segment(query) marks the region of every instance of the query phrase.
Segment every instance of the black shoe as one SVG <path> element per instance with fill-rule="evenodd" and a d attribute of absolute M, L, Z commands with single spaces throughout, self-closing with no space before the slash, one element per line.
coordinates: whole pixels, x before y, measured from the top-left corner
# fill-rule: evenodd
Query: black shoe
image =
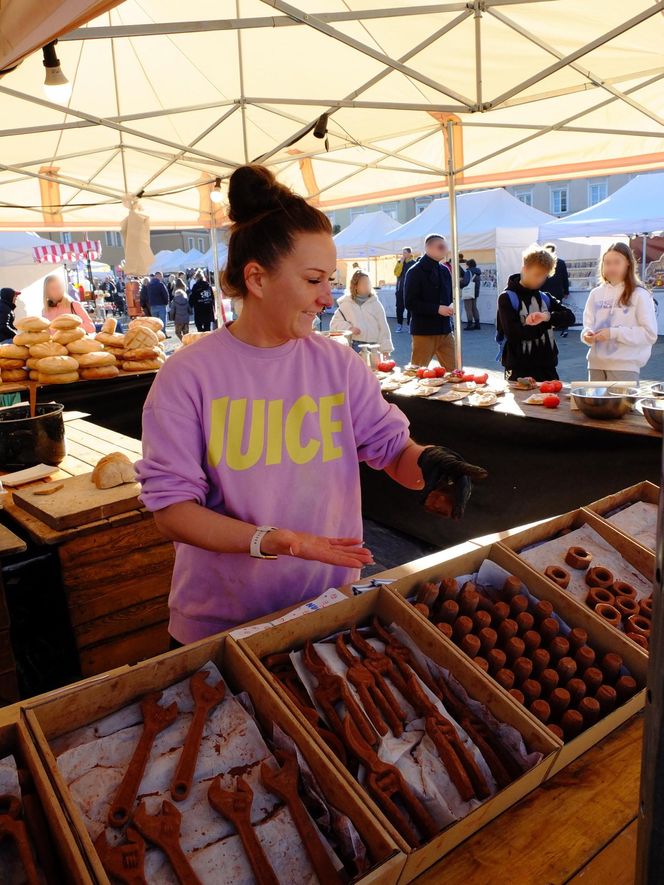
<path fill-rule="evenodd" d="M 568 332 L 569 331 L 565 330 L 561 332 L 561 337 L 563 338 L 567 338 L 568 336 Z"/>
<path fill-rule="evenodd" d="M 470 325 L 466 325 L 464 328 L 464 331 L 470 331 L 474 330 L 474 327 Z"/>
<path fill-rule="evenodd" d="M 481 325 L 482 324 L 478 323 L 473 326 L 474 331 L 475 330 L 481 330 Z"/>

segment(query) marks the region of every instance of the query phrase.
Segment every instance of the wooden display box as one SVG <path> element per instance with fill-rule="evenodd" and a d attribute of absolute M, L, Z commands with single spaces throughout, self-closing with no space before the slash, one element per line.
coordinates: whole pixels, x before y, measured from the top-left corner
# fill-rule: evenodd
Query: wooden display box
<path fill-rule="evenodd" d="M 191 675 L 210 660 L 217 665 L 232 692 L 248 691 L 259 722 L 268 734 L 272 724 L 277 724 L 296 743 L 331 803 L 351 819 L 362 837 L 374 864 L 368 872 L 353 882 L 393 885 L 398 881 L 405 859 L 396 842 L 373 817 L 363 802 L 359 790 L 340 777 L 335 767 L 265 683 L 236 643 L 225 634 L 220 635 L 132 666 L 119 669 L 105 677 L 83 681 L 63 691 L 56 691 L 24 703 L 26 720 L 64 810 L 70 819 L 83 853 L 94 871 L 96 881 L 105 885 L 110 883 L 95 850 L 77 805 L 60 773 L 49 745 L 50 740 L 103 717 L 133 702 L 148 692 L 162 689 Z"/>
<path fill-rule="evenodd" d="M 439 566 L 432 565 L 419 573 L 415 573 L 389 586 L 391 590 L 408 599 L 418 584 L 425 581 L 459 577 L 476 572 L 484 560 L 489 559 L 520 579 L 535 597 L 551 602 L 556 613 L 572 627 L 581 627 L 588 633 L 589 644 L 602 654 L 611 651 L 619 653 L 640 687 L 640 691 L 628 701 L 575 738 L 563 745 L 547 775 L 548 779 L 641 710 L 644 706 L 648 655 L 623 634 L 615 630 L 589 608 L 561 590 L 512 551 L 501 544 L 494 544 L 466 554 L 454 560 L 441 562 Z M 510 696 L 508 692 L 492 680 L 497 691 L 504 692 L 527 716 L 532 715 Z M 413 612 L 425 622 L 430 629 L 437 629 L 413 607 Z"/>
<path fill-rule="evenodd" d="M 458 822 L 449 826 L 420 847 L 414 850 L 408 845 L 367 792 L 360 788 L 369 809 L 408 855 L 400 883 L 409 882 L 464 840 L 541 784 L 546 777 L 561 746 L 560 742 L 533 717 L 525 711 L 505 692 L 496 690 L 494 682 L 480 671 L 402 598 L 384 586 L 330 607 L 268 629 L 240 640 L 240 645 L 263 676 L 284 700 L 316 743 L 328 754 L 328 749 L 316 732 L 284 692 L 279 682 L 260 661 L 266 655 L 301 648 L 307 639 L 316 641 L 355 625 L 362 625 L 376 615 L 387 625 L 395 622 L 414 638 L 422 652 L 439 664 L 450 670 L 470 695 L 485 705 L 496 718 L 515 727 L 522 735 L 529 750 L 543 753 L 542 761 Z M 357 787 L 357 782 L 337 758 L 332 758 L 344 778 Z"/>
<path fill-rule="evenodd" d="M 651 552 L 655 551 L 624 531 L 606 520 L 607 516 L 617 511 L 639 502 L 644 502 L 658 506 L 660 491 L 659 486 L 648 481 L 644 481 L 611 495 L 605 497 L 588 505 L 584 509 L 592 512 L 600 517 L 604 522 L 615 530 L 619 531 L 635 543 L 644 547 Z"/>
<path fill-rule="evenodd" d="M 0 759 L 13 753 L 19 766 L 29 771 L 43 814 L 59 868 L 56 872 L 58 879 L 48 878 L 49 885 L 65 881 L 74 885 L 91 885 L 96 881 L 83 855 L 79 850 L 63 809 L 37 754 L 27 727 L 22 720 L 20 707 L 16 705 L 0 710 Z"/>

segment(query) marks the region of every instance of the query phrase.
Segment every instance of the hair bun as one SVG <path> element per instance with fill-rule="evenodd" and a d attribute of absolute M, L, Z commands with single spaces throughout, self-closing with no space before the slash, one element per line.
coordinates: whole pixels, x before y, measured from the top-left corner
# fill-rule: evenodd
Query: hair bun
<path fill-rule="evenodd" d="M 230 206 L 229 215 L 232 222 L 240 224 L 248 222 L 262 213 L 285 206 L 294 196 L 289 189 L 278 183 L 270 170 L 263 166 L 257 165 L 245 165 L 235 170 L 229 181 L 228 197 Z"/>

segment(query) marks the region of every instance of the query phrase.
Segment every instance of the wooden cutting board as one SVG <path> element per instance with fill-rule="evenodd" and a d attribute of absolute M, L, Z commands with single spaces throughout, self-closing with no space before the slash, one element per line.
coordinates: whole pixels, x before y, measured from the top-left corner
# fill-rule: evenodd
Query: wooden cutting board
<path fill-rule="evenodd" d="M 45 484 L 33 485 L 27 488 L 16 490 L 13 494 L 14 503 L 52 528 L 59 530 L 73 528 L 142 507 L 139 501 L 140 485 L 136 483 L 128 483 L 106 490 L 97 489 L 91 479 L 91 472 L 62 480 L 62 489 L 50 495 L 42 496 L 34 493 L 49 487 Z"/>

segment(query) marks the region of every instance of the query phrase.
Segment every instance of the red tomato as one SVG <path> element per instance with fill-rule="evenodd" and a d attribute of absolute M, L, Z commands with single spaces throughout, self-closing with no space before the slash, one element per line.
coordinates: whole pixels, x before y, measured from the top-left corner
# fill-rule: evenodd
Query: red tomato
<path fill-rule="evenodd" d="M 552 392 L 554 393 L 558 393 L 562 390 L 563 386 L 562 382 L 559 380 L 555 380 L 551 382 L 550 383 L 553 389 Z"/>
<path fill-rule="evenodd" d="M 416 376 L 419 378 L 423 378 L 426 370 L 423 368 L 418 368 L 416 372 Z"/>
<path fill-rule="evenodd" d="M 552 394 L 545 397 L 542 404 L 546 408 L 553 409 L 558 407 L 560 403 L 560 399 L 556 394 Z"/>
<path fill-rule="evenodd" d="M 474 380 L 476 384 L 482 385 L 486 384 L 488 380 L 488 373 L 478 375 L 474 376 Z"/>
<path fill-rule="evenodd" d="M 390 371 L 396 367 L 396 362 L 393 360 L 386 360 L 384 364 L 388 367 L 388 371 Z"/>
<path fill-rule="evenodd" d="M 435 374 L 435 377 L 439 378 L 443 377 L 446 373 L 446 371 L 445 367 L 439 366 L 433 368 L 433 370 Z"/>
<path fill-rule="evenodd" d="M 464 374 L 461 380 L 464 382 L 471 382 L 475 381 L 475 376 L 471 374 Z"/>
<path fill-rule="evenodd" d="M 428 369 L 423 372 L 422 378 L 426 378 L 430 379 L 433 378 L 437 378 L 435 370 L 431 369 L 431 370 Z"/>
<path fill-rule="evenodd" d="M 552 386 L 552 382 L 546 381 L 541 383 L 539 387 L 540 392 L 546 394 L 555 393 L 554 389 Z"/>

